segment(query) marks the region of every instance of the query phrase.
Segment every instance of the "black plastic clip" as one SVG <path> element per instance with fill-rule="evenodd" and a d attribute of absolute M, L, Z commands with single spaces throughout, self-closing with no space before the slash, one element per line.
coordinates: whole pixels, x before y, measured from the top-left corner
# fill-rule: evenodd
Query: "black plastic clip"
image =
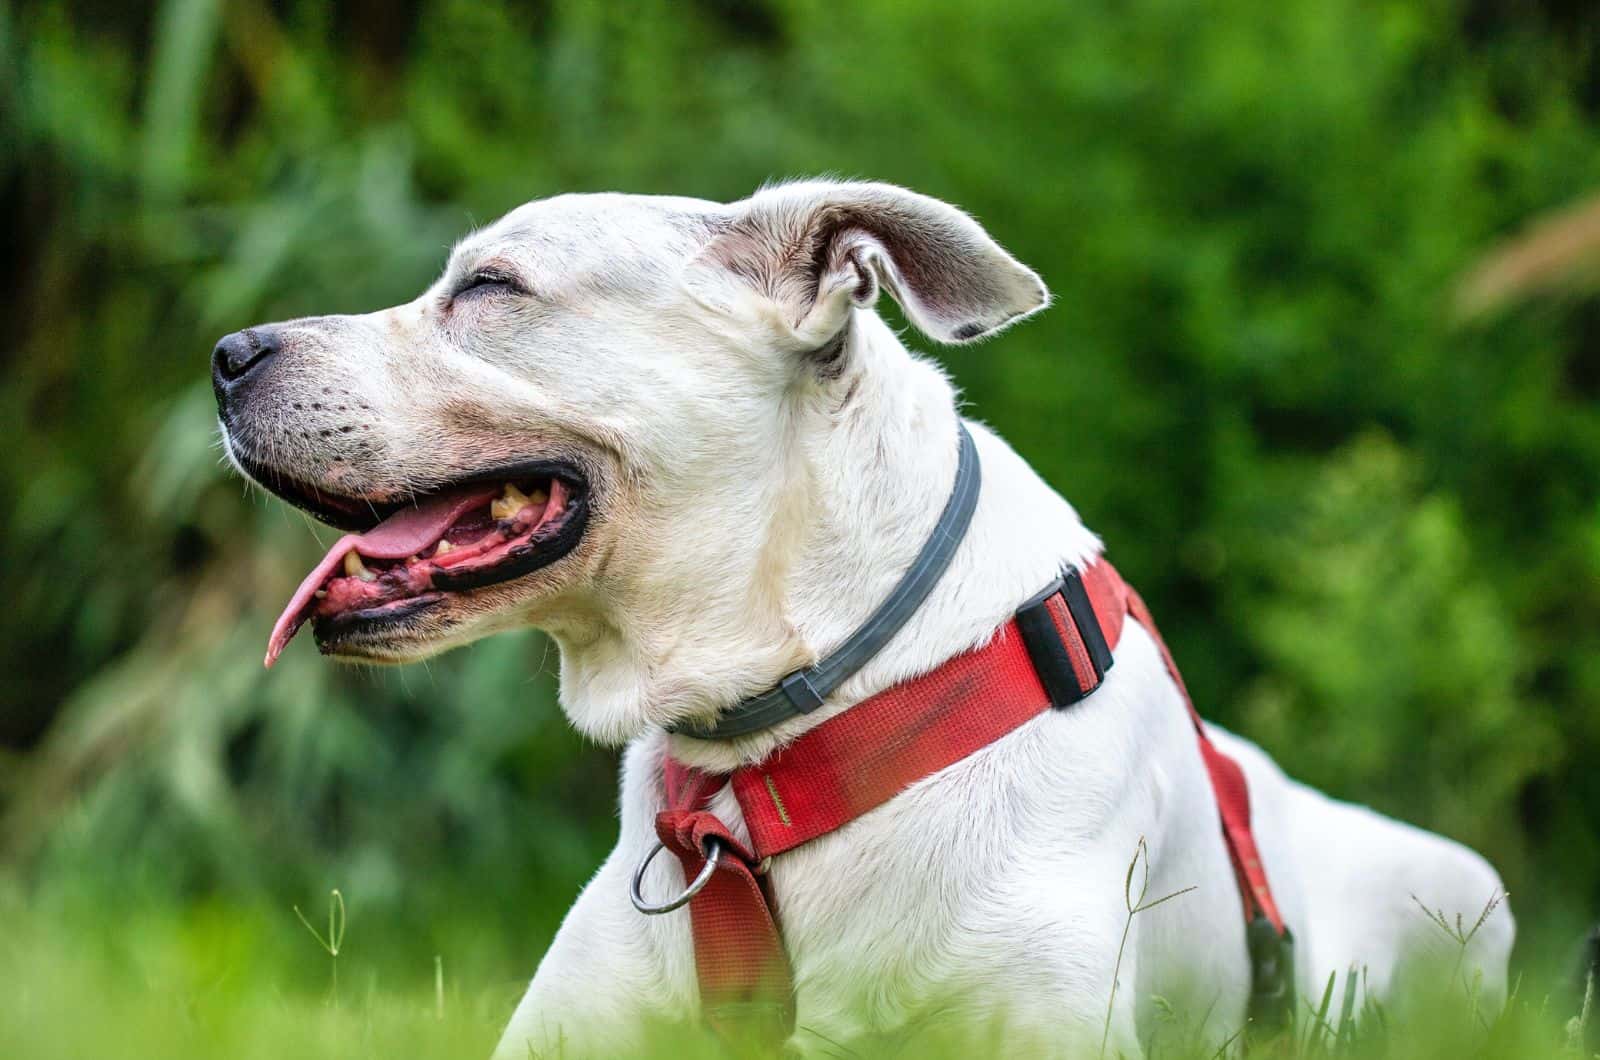
<path fill-rule="evenodd" d="M 1015 619 L 1034 668 L 1054 707 L 1061 708 L 1080 701 L 1099 687 L 1114 660 L 1077 569 L 1069 568 L 1063 575 L 1018 608 Z M 1075 635 L 1089 662 L 1093 680 L 1086 685 L 1073 664 L 1071 650 L 1064 638 Z M 1052 612 L 1050 601 L 1059 595 L 1065 606 L 1065 624 Z"/>

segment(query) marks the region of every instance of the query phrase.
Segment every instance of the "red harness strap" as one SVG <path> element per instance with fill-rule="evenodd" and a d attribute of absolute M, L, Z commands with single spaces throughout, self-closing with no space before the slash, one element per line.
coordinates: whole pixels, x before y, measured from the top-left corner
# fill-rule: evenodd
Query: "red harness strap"
<path fill-rule="evenodd" d="M 680 859 L 686 880 L 694 880 L 705 864 L 708 842 L 715 839 L 722 851 L 715 873 L 691 903 L 692 927 L 703 1016 L 709 1024 L 726 1038 L 752 1038 L 761 1043 L 781 1042 L 792 1031 L 794 1003 L 790 969 L 774 915 L 772 898 L 757 858 L 731 834 L 725 823 L 705 808 L 710 799 L 725 783 L 727 778 L 684 768 L 669 759 L 666 768 L 667 809 L 657 815 L 656 827 L 659 840 Z"/>
<path fill-rule="evenodd" d="M 1065 707 L 1099 688 L 1128 616 L 1142 624 L 1158 646 L 1170 676 L 1185 700 L 1219 807 L 1222 835 L 1235 871 L 1247 922 L 1263 916 L 1280 937 L 1285 931 L 1251 832 L 1248 788 L 1241 767 L 1213 746 L 1170 655 L 1143 602 L 1108 562 L 1100 559 L 1081 573 L 1071 572 L 1018 611 L 986 645 L 952 658 L 940 667 L 869 698 L 807 732 L 766 760 L 725 775 L 709 775 L 667 759 L 665 776 L 668 808 L 657 819 L 658 837 L 679 857 L 687 881 L 704 867 L 707 839 L 716 838 L 724 852 L 708 885 L 689 903 L 703 1007 L 714 1026 L 727 1028 L 731 1012 L 757 1012 L 762 1039 L 780 1043 L 793 1026 L 793 985 L 764 871 L 764 861 L 832 831 L 891 799 L 917 781 L 960 761 L 1053 707 Z M 738 843 L 705 804 L 726 782 L 731 784 L 751 835 L 749 849 Z"/>

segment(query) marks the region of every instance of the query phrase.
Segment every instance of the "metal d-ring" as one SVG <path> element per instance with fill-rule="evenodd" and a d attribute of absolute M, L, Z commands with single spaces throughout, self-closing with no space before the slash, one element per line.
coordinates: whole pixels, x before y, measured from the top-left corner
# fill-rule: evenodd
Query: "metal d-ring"
<path fill-rule="evenodd" d="M 648 915 L 659 915 L 678 909 L 687 903 L 706 886 L 717 867 L 722 851 L 722 844 L 714 837 L 707 837 L 705 841 L 705 864 L 697 875 L 680 894 L 666 902 L 658 904 L 645 901 L 641 889 L 644 875 L 651 861 L 665 846 L 658 840 L 641 862 L 633 874 L 630 892 L 631 902 L 640 913 Z"/>

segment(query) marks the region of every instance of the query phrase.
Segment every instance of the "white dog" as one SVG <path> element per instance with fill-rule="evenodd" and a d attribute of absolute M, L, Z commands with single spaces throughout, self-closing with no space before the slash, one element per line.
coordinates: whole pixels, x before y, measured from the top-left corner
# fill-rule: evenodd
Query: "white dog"
<path fill-rule="evenodd" d="M 353 531 L 306 580 L 274 634 L 268 662 L 308 620 L 324 653 L 359 660 L 408 661 L 514 626 L 546 629 L 560 647 L 562 705 L 574 725 L 597 741 L 626 743 L 619 843 L 570 912 L 506 1030 L 498 1056 L 519 1058 L 559 1043 L 569 1055 L 623 1055 L 638 1048 L 647 1022 L 696 1020 L 699 998 L 689 910 L 644 917 L 630 902 L 630 876 L 655 844 L 664 757 L 715 772 L 755 762 L 857 703 L 988 641 L 1021 604 L 1070 564 L 1091 563 L 1103 547 L 1073 509 L 990 430 L 970 422 L 983 474 L 975 515 L 948 568 L 890 643 L 812 712 L 736 739 L 703 739 L 665 731 L 703 725 L 843 643 L 896 587 L 941 515 L 957 472 L 957 395 L 937 366 L 907 350 L 874 310 L 881 285 L 932 341 L 980 340 L 1047 305 L 1045 285 L 955 207 L 888 185 L 816 182 L 772 186 L 737 204 L 619 195 L 564 196 L 528 204 L 461 242 L 440 279 L 411 303 L 363 316 L 304 319 L 240 332 L 221 341 L 212 362 L 226 450 L 245 474 L 325 520 Z M 1163 1004 L 1194 1019 L 1201 1039 L 1218 1045 L 1242 1026 L 1251 982 L 1239 891 L 1217 825 L 1217 806 L 1182 699 L 1146 629 L 1130 621 L 1100 690 L 1069 709 L 1049 711 L 841 828 L 762 866 L 779 910 L 798 1012 L 792 1046 L 847 1042 L 909 1026 L 931 1012 L 989 1022 L 1020 1052 L 1069 1053 L 1101 1047 L 1139 1056 Z M 1331 972 L 1365 967 L 1369 991 L 1386 1001 L 1441 940 L 1410 898 L 1472 921 L 1501 884 L 1484 860 L 1457 844 L 1294 784 L 1255 746 L 1215 728 L 1212 738 L 1248 775 L 1256 838 L 1274 894 L 1294 935 L 1297 982 L 1318 994 Z M 1503 998 L 1513 921 L 1502 906 L 1472 940 L 1465 962 L 1482 973 L 1482 1006 Z M 1195 889 L 1133 919 L 1119 967 L 1125 876 L 1143 838 L 1153 896 Z M 668 897 L 686 886 L 679 864 L 661 856 L 640 881 L 645 894 Z M 726 789 L 710 805 L 736 837 L 745 835 L 739 805 Z"/>

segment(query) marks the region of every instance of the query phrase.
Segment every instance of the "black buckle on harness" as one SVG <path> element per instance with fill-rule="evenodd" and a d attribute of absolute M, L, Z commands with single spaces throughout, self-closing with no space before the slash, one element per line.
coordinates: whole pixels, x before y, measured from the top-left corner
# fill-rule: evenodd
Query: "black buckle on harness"
<path fill-rule="evenodd" d="M 1018 608 L 1015 620 L 1035 670 L 1054 707 L 1063 708 L 1083 699 L 1099 687 L 1114 661 L 1078 570 L 1070 567 L 1063 575 Z M 1085 686 L 1074 663 L 1068 637 L 1074 638 L 1088 661 L 1094 679 Z M 1061 597 L 1062 606 L 1051 607 L 1052 599 Z"/>

